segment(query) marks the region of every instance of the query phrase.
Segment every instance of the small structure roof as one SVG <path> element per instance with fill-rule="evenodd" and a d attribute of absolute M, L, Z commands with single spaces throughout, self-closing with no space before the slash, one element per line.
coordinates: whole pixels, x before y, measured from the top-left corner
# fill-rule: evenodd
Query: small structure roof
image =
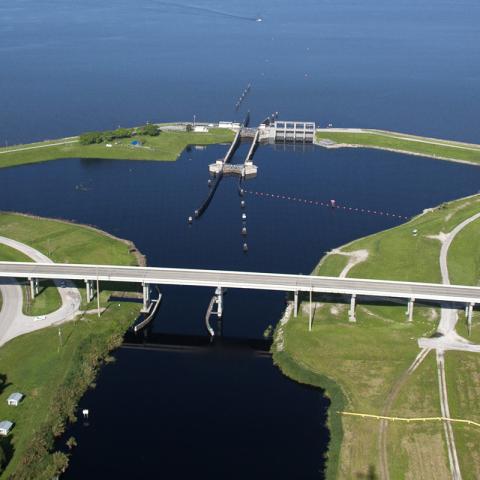
<path fill-rule="evenodd" d="M 14 392 L 8 397 L 7 402 L 10 403 L 10 401 L 14 401 L 19 402 L 23 399 L 24 395 L 22 393 L 18 392 Z"/>
<path fill-rule="evenodd" d="M 5 432 L 5 434 L 9 434 L 8 433 L 11 429 L 13 426 L 13 422 L 6 420 L 2 421 L 0 421 L 0 432 Z"/>

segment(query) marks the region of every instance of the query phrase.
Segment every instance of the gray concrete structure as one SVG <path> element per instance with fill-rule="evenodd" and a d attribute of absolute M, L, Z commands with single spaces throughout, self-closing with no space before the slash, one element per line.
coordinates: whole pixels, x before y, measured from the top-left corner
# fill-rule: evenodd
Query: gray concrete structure
<path fill-rule="evenodd" d="M 292 292 L 297 297 L 295 301 L 298 310 L 298 292 L 309 292 L 311 302 L 312 293 L 327 293 L 351 296 L 349 316 L 354 318 L 354 310 L 357 296 L 384 298 L 402 298 L 409 301 L 409 319 L 413 313 L 413 300 L 421 300 L 468 304 L 467 315 L 471 323 L 474 305 L 480 303 L 480 287 L 364 279 L 352 278 L 324 277 L 319 276 L 207 270 L 143 267 L 134 267 L 103 265 L 83 265 L 22 262 L 0 262 L 0 277 L 12 278 L 82 280 L 139 283 L 143 285 L 144 299 L 144 307 L 148 308 L 150 299 L 148 286 L 165 284 L 170 285 L 203 286 L 217 288 L 216 294 L 220 307 L 219 312 L 223 312 L 223 288 L 234 288 L 270 290 Z M 311 307 L 310 312 L 310 323 L 313 315 Z"/>
<path fill-rule="evenodd" d="M 407 310 L 406 315 L 408 315 L 408 320 L 410 323 L 413 319 L 413 313 L 414 303 L 415 299 L 414 298 L 410 298 L 407 305 Z"/>
<path fill-rule="evenodd" d="M 350 302 L 349 314 L 348 314 L 350 323 L 351 322 L 356 322 L 355 310 L 356 304 L 356 295 L 355 293 L 351 295 Z"/>
<path fill-rule="evenodd" d="M 32 299 L 34 299 L 39 293 L 39 280 L 35 278 L 29 278 L 30 288 L 30 294 Z"/>
<path fill-rule="evenodd" d="M 288 141 L 312 143 L 314 139 L 315 131 L 315 122 L 286 121 L 275 121 L 273 125 L 273 131 L 270 135 L 274 137 L 275 142 Z"/>

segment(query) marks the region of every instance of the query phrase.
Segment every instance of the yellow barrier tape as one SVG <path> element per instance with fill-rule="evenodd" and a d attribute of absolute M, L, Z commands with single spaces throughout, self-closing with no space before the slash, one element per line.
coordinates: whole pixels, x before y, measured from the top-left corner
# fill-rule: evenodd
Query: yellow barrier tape
<path fill-rule="evenodd" d="M 480 428 L 480 423 L 470 420 L 449 418 L 447 417 L 413 417 L 409 418 L 405 417 L 397 417 L 376 415 L 370 414 L 350 412 L 341 411 L 340 414 L 350 416 L 356 416 L 364 418 L 372 418 L 380 420 L 411 422 L 439 421 L 446 421 L 466 424 L 475 426 Z"/>

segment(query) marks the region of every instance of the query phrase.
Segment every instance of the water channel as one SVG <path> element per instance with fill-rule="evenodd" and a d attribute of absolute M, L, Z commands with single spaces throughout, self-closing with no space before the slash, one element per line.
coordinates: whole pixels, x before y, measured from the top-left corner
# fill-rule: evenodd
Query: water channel
<path fill-rule="evenodd" d="M 401 223 L 403 219 L 311 205 L 303 200 L 335 201 L 340 205 L 411 216 L 442 202 L 478 191 L 480 169 L 471 166 L 378 151 L 358 150 L 327 151 L 318 147 L 262 146 L 255 154 L 260 174 L 245 185 L 250 193 L 245 194 L 249 252 L 242 251 L 240 198 L 235 177 L 225 177 L 204 217 L 188 226 L 187 218 L 208 193 L 208 163 L 221 156 L 227 147 L 219 145 L 206 148 L 188 148 L 177 162 L 141 162 L 82 159 L 70 159 L 8 169 L 0 171 L 0 203 L 3 209 L 63 218 L 94 225 L 123 238 L 130 238 L 147 257 L 149 265 L 248 270 L 271 272 L 309 273 L 323 253 L 348 241 Z M 97 388 L 87 393 L 81 403 L 92 411 L 88 425 L 80 421 L 69 430 L 79 442 L 65 478 L 81 478 L 93 471 L 97 476 L 121 478 L 150 477 L 159 469 L 167 475 L 182 478 L 202 471 L 211 478 L 266 478 L 290 473 L 298 478 L 320 478 L 329 435 L 323 424 L 328 403 L 320 392 L 296 384 L 281 376 L 269 358 L 247 350 L 220 347 L 184 352 L 121 347 L 115 354 L 117 361 L 102 370 Z M 265 327 L 276 324 L 286 303 L 283 293 L 230 290 L 225 297 L 224 335 L 228 338 L 261 338 Z M 164 299 L 151 331 L 155 333 L 206 336 L 204 316 L 212 291 L 204 288 L 163 287 Z M 299 202 L 258 194 L 272 193 L 303 199 Z M 243 144 L 236 155 L 242 159 L 248 146 Z"/>

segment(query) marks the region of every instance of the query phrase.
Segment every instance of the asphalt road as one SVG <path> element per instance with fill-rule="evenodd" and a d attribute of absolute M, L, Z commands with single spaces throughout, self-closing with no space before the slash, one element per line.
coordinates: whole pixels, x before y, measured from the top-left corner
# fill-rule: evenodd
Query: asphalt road
<path fill-rule="evenodd" d="M 241 272 L 143 267 L 129 267 L 102 265 L 88 265 L 0 262 L 0 277 L 21 278 L 48 278 L 68 280 L 87 279 L 104 281 L 135 282 L 141 283 L 216 287 L 256 289 L 287 291 L 308 291 L 328 293 L 351 294 L 382 297 L 411 298 L 436 301 L 465 302 L 480 303 L 480 287 L 375 280 L 301 275 Z"/>

